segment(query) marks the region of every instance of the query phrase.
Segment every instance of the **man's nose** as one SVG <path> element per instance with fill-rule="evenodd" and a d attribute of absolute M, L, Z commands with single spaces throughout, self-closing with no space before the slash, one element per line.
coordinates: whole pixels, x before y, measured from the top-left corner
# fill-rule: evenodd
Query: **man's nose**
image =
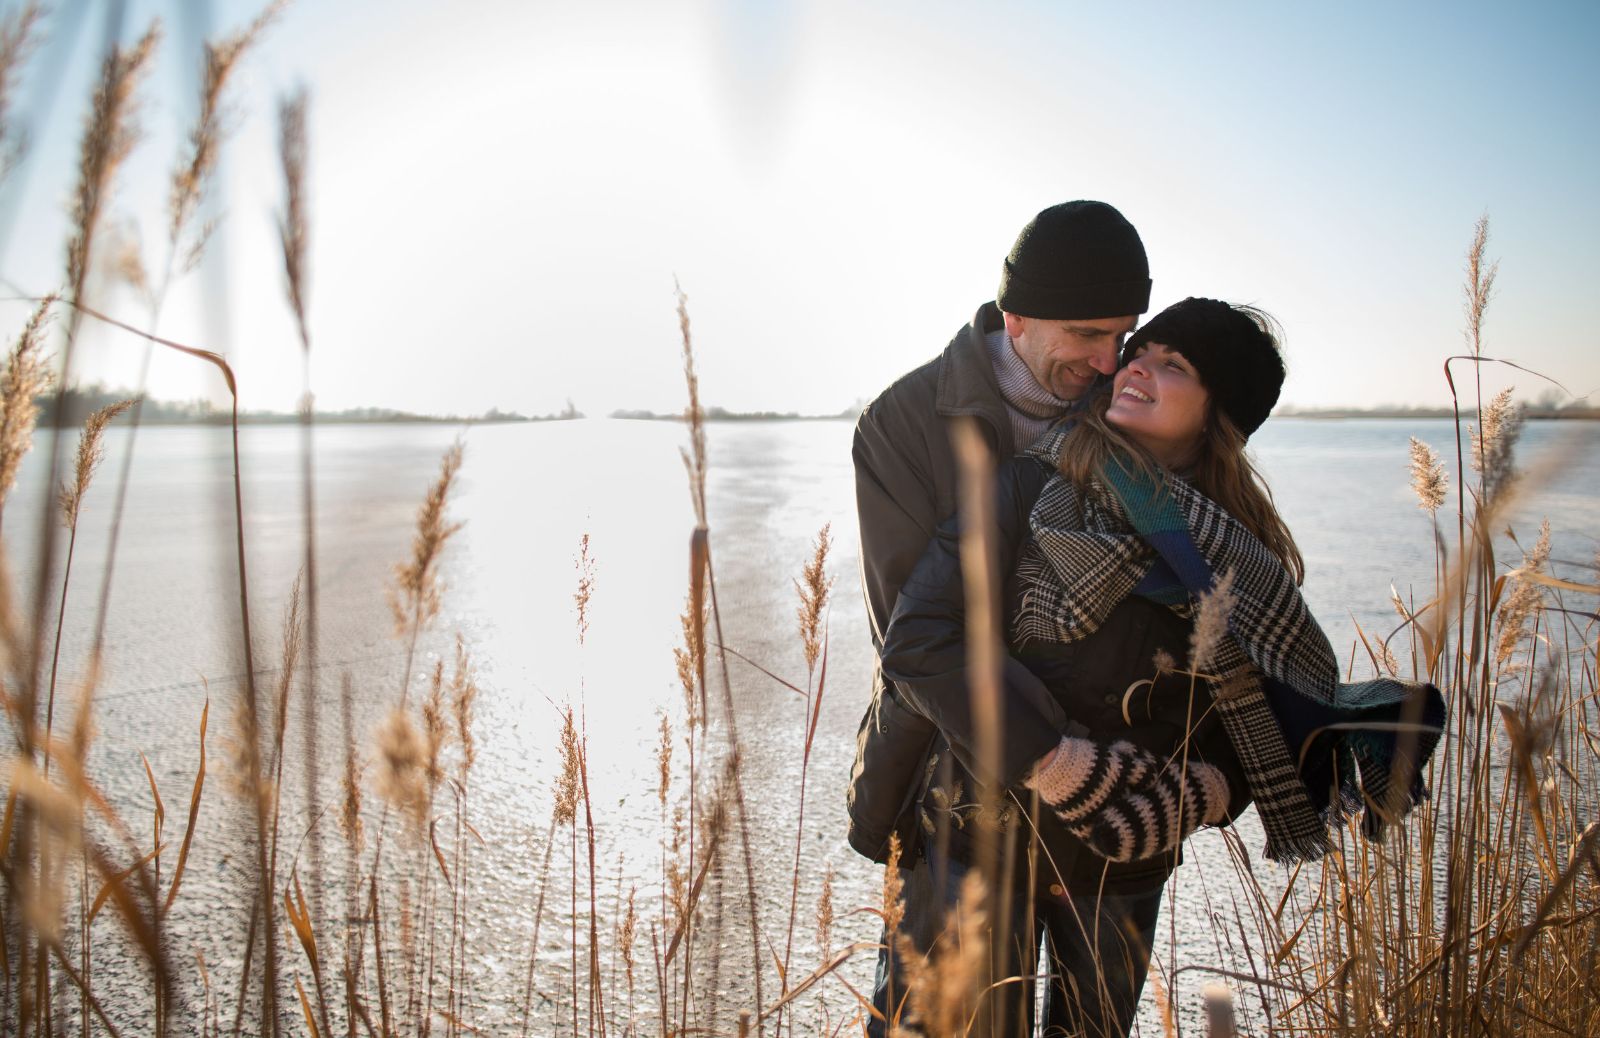
<path fill-rule="evenodd" d="M 1104 375 L 1113 375 L 1117 369 L 1118 355 L 1120 351 L 1120 344 L 1114 341 L 1109 341 L 1097 347 L 1089 359 L 1090 366 L 1097 372 Z"/>

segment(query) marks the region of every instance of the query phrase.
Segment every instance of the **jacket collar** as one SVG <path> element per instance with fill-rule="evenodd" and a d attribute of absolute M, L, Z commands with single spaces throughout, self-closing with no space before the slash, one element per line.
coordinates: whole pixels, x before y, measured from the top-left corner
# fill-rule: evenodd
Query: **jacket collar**
<path fill-rule="evenodd" d="M 994 302 L 987 302 L 979 308 L 972 321 L 952 339 L 943 354 L 936 395 L 936 411 L 942 417 L 964 415 L 977 417 L 986 424 L 998 457 L 1009 457 L 1015 450 L 1010 422 L 985 345 L 985 336 L 1003 326 L 1003 315 Z"/>

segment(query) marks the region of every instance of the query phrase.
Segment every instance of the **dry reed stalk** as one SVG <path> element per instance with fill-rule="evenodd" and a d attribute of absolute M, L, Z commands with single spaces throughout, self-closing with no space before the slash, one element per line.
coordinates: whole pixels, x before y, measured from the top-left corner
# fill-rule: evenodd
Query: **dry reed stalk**
<path fill-rule="evenodd" d="M 301 347 L 302 375 L 300 464 L 302 509 L 303 567 L 306 583 L 306 629 L 307 655 L 305 701 L 302 729 L 304 772 L 308 815 L 317 817 L 320 751 L 317 678 L 320 656 L 319 595 L 317 577 L 315 472 L 313 426 L 314 411 L 310 367 L 311 342 L 307 316 L 308 280 L 306 256 L 309 235 L 306 196 L 308 137 L 306 128 L 308 100 L 303 88 L 279 103 L 279 153 L 284 185 L 283 211 L 278 222 L 286 279 L 287 293 Z M 322 842 L 319 827 L 310 832 L 309 853 L 313 915 L 321 915 Z M 271 5 L 244 34 L 229 42 L 219 54 L 230 64 L 282 7 L 282 2 Z"/>
<path fill-rule="evenodd" d="M 400 702 L 403 708 L 409 697 L 410 680 L 418 635 L 437 615 L 441 607 L 443 587 L 439 569 L 445 544 L 464 524 L 445 520 L 449 499 L 462 462 L 464 447 L 459 440 L 443 455 L 439 476 L 431 486 L 418 513 L 411 559 L 395 567 L 395 583 L 389 588 L 389 600 L 397 634 L 409 638 Z"/>
<path fill-rule="evenodd" d="M 138 134 L 133 122 L 134 92 L 159 37 L 155 25 L 128 51 L 113 46 L 102 65 L 101 75 L 80 145 L 77 180 L 71 203 L 72 232 L 67 245 L 66 278 L 69 289 L 68 301 L 73 305 L 59 362 L 62 374 L 56 399 L 55 428 L 59 434 L 51 437 L 49 460 L 46 470 L 47 485 L 54 491 L 60 464 L 60 432 L 65 422 L 65 376 L 70 372 L 73 347 L 82 316 L 81 308 L 95 237 L 112 188 L 114 174 L 135 143 Z M 44 509 L 41 518 L 39 572 L 34 609 L 34 646 L 30 659 L 37 660 L 41 652 L 48 593 L 48 576 L 53 570 L 55 543 L 50 513 Z M 24 687 L 24 752 L 31 756 L 33 749 L 31 730 L 37 702 L 37 676 L 30 665 Z"/>
<path fill-rule="evenodd" d="M 343 801 L 339 825 L 345 842 L 345 868 L 344 963 L 343 973 L 347 1025 L 346 1038 L 354 1038 L 359 1002 L 359 978 L 362 974 L 362 953 L 364 941 L 359 920 L 360 893 L 359 888 L 360 860 L 364 844 L 360 768 L 356 759 L 353 718 L 353 682 L 347 670 L 341 677 L 340 712 L 340 736 L 343 749 Z"/>
<path fill-rule="evenodd" d="M 539 875 L 539 892 L 535 907 L 534 922 L 530 943 L 529 965 L 524 988 L 521 1034 L 526 1038 L 535 990 L 534 982 L 539 953 L 539 937 L 544 906 L 549 883 L 549 868 L 554 842 L 554 834 L 559 820 L 557 813 L 553 811 L 544 842 L 544 853 Z"/>
<path fill-rule="evenodd" d="M 61 487 L 58 496 L 63 525 L 70 531 L 63 572 L 47 697 L 45 736 L 44 770 L 48 777 L 50 763 L 49 741 L 53 732 L 53 712 L 59 665 L 60 650 L 80 513 L 84 497 L 104 456 L 103 436 L 107 425 L 134 404 L 133 400 L 123 400 L 94 411 L 86 420 L 76 453 L 73 480 Z M 97 659 L 91 658 L 90 667 L 97 666 Z"/>
<path fill-rule="evenodd" d="M 796 610 L 798 632 L 807 669 L 802 721 L 803 739 L 799 788 L 799 801 L 796 815 L 794 861 L 791 873 L 791 897 L 784 953 L 780 972 L 781 994 L 787 992 L 798 903 L 808 773 L 813 739 L 819 718 L 826 677 L 826 636 L 824 625 L 832 582 L 825 569 L 831 544 L 831 524 L 823 524 L 813 544 L 812 555 L 803 568 L 801 578 L 795 582 L 799 603 Z M 816 676 L 819 657 L 823 664 L 821 679 Z M 793 1031 L 792 1012 L 789 1020 Z"/>
<path fill-rule="evenodd" d="M 560 735 L 561 769 L 557 787 L 555 819 L 569 827 L 569 912 L 570 988 L 572 1032 L 575 1038 L 579 1030 L 578 1020 L 577 909 L 577 856 L 576 811 L 581 791 L 581 748 L 572 710 L 570 706 L 562 710 L 562 727 Z"/>
<path fill-rule="evenodd" d="M 207 223 L 186 243 L 189 228 L 213 181 L 225 133 L 224 89 L 242 55 L 249 49 L 282 4 L 274 3 L 249 28 L 220 42 L 205 44 L 199 115 L 179 155 L 169 186 L 167 252 L 159 285 L 149 285 L 136 249 L 124 255 L 118 267 L 147 298 L 149 330 L 156 331 L 180 250 L 184 253 L 183 268 L 185 274 L 198 265 L 215 224 Z M 128 437 L 115 494 L 93 642 L 97 653 L 103 649 L 127 490 L 142 416 L 142 399 L 147 383 L 154 342 L 146 339 L 135 392 L 136 403 L 130 417 Z"/>
<path fill-rule="evenodd" d="M 691 540 L 691 588 L 696 588 L 703 577 L 705 598 L 692 591 L 695 605 L 709 598 L 711 620 L 715 630 L 722 688 L 730 788 L 739 816 L 739 828 L 749 910 L 751 956 L 756 1005 L 763 1004 L 763 960 L 760 935 L 759 904 L 741 774 L 742 755 L 725 646 L 706 517 L 706 443 L 703 412 L 699 400 L 686 295 L 675 282 L 686 384 L 689 400 L 686 416 L 691 446 L 682 453 L 690 475 L 690 492 L 698 522 Z M 764 1021 L 757 1018 L 758 1034 L 764 1035 Z M 701 673 L 702 687 L 706 677 Z"/>

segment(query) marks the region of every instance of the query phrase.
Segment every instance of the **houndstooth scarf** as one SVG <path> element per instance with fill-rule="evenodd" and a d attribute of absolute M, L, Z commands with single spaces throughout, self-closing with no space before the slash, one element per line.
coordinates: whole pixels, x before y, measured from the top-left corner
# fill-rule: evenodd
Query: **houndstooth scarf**
<path fill-rule="evenodd" d="M 1080 488 L 1057 474 L 1047 482 L 1030 514 L 1031 539 L 1022 551 L 1017 572 L 1025 592 L 1011 630 L 1015 640 L 1073 641 L 1091 634 L 1122 599 L 1135 593 L 1189 614 L 1193 596 L 1212 587 L 1212 574 L 1231 573 L 1232 602 L 1225 634 L 1201 669 L 1211 675 L 1216 706 L 1243 767 L 1267 836 L 1265 855 L 1274 861 L 1321 858 L 1330 848 L 1330 823 L 1364 807 L 1364 830 L 1376 838 L 1385 820 L 1400 816 L 1425 795 L 1418 774 L 1436 744 L 1444 722 L 1444 702 L 1435 688 L 1388 679 L 1341 685 L 1332 645 L 1311 615 L 1292 577 L 1260 541 L 1219 506 L 1179 479 L 1149 480 L 1132 467 L 1112 464 L 1103 483 Z M 1061 426 L 1026 452 L 1055 467 L 1067 429 Z"/>

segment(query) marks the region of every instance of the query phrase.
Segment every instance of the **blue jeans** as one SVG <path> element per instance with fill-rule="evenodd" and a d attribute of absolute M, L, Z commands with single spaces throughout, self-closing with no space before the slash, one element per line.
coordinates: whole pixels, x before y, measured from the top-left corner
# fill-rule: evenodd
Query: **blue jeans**
<path fill-rule="evenodd" d="M 989 973 L 977 990 L 1014 975 L 1030 981 L 993 986 L 980 1004 L 971 1034 L 1005 1038 L 1034 1031 L 1034 979 L 1048 981 L 1043 1000 L 1043 1034 L 1048 1038 L 1123 1038 L 1132 1027 L 1154 940 L 1162 889 L 1132 894 L 1038 895 L 1030 906 L 1025 891 L 1019 891 L 1008 910 L 1009 938 L 998 942 L 990 925 Z M 969 867 L 961 862 L 932 855 L 933 861 L 921 860 L 903 870 L 905 914 L 901 929 L 921 954 L 928 954 L 943 933 L 947 919 L 959 907 L 960 887 Z M 874 1007 L 890 1016 L 890 988 L 902 1024 L 908 1022 L 904 1010 L 904 969 L 890 950 L 886 933 L 875 980 Z M 1048 968 L 1047 977 L 1036 977 L 1041 939 Z M 875 1018 L 868 1027 L 871 1038 L 882 1038 L 887 1028 Z"/>

